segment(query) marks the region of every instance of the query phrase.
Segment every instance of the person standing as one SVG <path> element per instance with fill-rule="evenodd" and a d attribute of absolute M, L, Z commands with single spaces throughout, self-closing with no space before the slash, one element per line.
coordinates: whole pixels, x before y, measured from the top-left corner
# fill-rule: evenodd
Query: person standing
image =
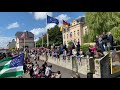
<path fill-rule="evenodd" d="M 72 47 L 72 49 L 75 49 L 75 46 L 73 42 Z"/>
<path fill-rule="evenodd" d="M 110 31 L 108 34 L 108 40 L 110 44 L 112 50 L 114 50 L 114 45 L 113 47 L 114 43 L 113 36 Z"/>
<path fill-rule="evenodd" d="M 45 75 L 45 71 L 47 66 L 47 62 L 45 61 L 42 66 L 42 70 L 44 73 Z"/>
<path fill-rule="evenodd" d="M 52 65 L 48 66 L 47 65 L 45 72 L 45 77 L 48 78 L 52 75 L 52 68 L 51 70 L 52 66 Z"/>
<path fill-rule="evenodd" d="M 96 35 L 96 40 L 95 40 L 97 48 L 99 47 L 99 39 L 98 41 L 99 37 L 97 36 Z"/>
<path fill-rule="evenodd" d="M 63 49 L 65 49 L 66 51 L 67 46 L 66 48 L 66 43 L 63 47 Z"/>
<path fill-rule="evenodd" d="M 31 71 L 29 73 L 31 78 L 33 78 L 34 70 L 33 71 L 33 66 L 31 66 L 29 70 Z"/>
<path fill-rule="evenodd" d="M 79 64 L 80 66 L 81 59 L 80 55 L 80 51 L 77 51 L 76 56 Z"/>
<path fill-rule="evenodd" d="M 105 33 L 104 31 L 102 35 L 103 46 L 105 50 L 106 52 L 107 50 L 107 40 L 108 38 L 106 34 Z"/>
<path fill-rule="evenodd" d="M 100 35 L 98 40 L 100 49 L 102 50 L 102 53 L 105 51 L 103 45 L 102 39 L 102 35 Z"/>
<path fill-rule="evenodd" d="M 46 62 L 48 59 L 48 53 L 46 49 L 45 54 Z"/>
<path fill-rule="evenodd" d="M 66 60 L 67 51 L 64 49 L 63 54 L 63 60 Z"/>
<path fill-rule="evenodd" d="M 77 51 L 80 52 L 80 43 L 78 41 L 77 46 Z"/>

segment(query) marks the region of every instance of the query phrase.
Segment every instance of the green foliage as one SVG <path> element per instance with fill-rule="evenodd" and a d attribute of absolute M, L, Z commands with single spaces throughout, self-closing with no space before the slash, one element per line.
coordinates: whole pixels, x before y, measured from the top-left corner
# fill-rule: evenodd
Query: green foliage
<path fill-rule="evenodd" d="M 84 43 L 85 43 L 89 42 L 89 38 L 88 34 L 85 34 L 83 37 L 83 39 Z"/>
<path fill-rule="evenodd" d="M 68 41 L 68 49 L 70 49 L 73 43 L 71 40 L 69 43 Z"/>
<path fill-rule="evenodd" d="M 115 31 L 115 29 L 119 28 L 120 22 L 120 12 L 87 12 L 86 15 L 86 24 L 87 24 L 89 31 L 90 29 L 89 33 L 91 34 L 90 39 L 90 41 L 93 41 L 93 37 L 95 37 L 95 35 L 98 35 L 102 33 L 103 32 L 108 32 L 112 30 Z M 118 39 L 118 34 L 116 37 L 114 34 L 114 38 Z"/>
<path fill-rule="evenodd" d="M 59 45 L 63 43 L 62 38 L 62 32 L 60 32 L 60 29 L 57 25 L 53 28 L 52 28 L 48 31 L 49 35 L 49 44 L 52 45 L 53 45 L 53 42 L 55 45 Z"/>
<path fill-rule="evenodd" d="M 90 45 L 81 45 L 80 48 L 85 52 L 88 50 L 89 46 Z"/>
<path fill-rule="evenodd" d="M 60 32 L 60 28 L 56 25 L 56 26 L 48 30 L 49 38 L 49 45 L 54 45 L 52 44 L 59 45 L 63 43 L 62 36 L 62 32 Z M 46 47 L 47 45 L 47 35 L 45 34 L 43 38 L 43 46 Z M 37 42 L 38 47 L 39 46 L 42 46 L 42 38 L 40 38 Z"/>
<path fill-rule="evenodd" d="M 116 46 L 113 47 L 116 48 L 117 51 L 120 50 L 120 45 Z"/>
<path fill-rule="evenodd" d="M 88 43 L 95 40 L 95 34 L 94 34 L 90 32 L 86 34 L 83 36 L 84 43 Z"/>
<path fill-rule="evenodd" d="M 111 32 L 113 36 L 115 41 L 118 42 L 120 42 L 120 26 L 116 27 L 114 27 L 111 31 Z M 119 43 L 119 44 L 120 44 L 120 43 Z"/>

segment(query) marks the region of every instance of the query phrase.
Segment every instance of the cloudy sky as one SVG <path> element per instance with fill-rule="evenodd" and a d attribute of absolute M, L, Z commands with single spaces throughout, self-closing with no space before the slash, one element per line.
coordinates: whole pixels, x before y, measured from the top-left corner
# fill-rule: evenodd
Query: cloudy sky
<path fill-rule="evenodd" d="M 64 20 L 70 23 L 76 18 L 81 17 L 79 16 L 84 16 L 85 13 L 83 12 L 0 12 L 0 48 L 5 48 L 7 46 L 8 42 L 9 42 L 13 39 L 15 39 L 15 33 L 19 31 L 30 31 L 34 33 L 35 34 L 35 38 L 36 40 L 43 34 L 41 33 L 46 33 L 46 28 L 50 28 L 55 26 L 55 24 L 54 23 L 48 24 L 46 26 L 46 15 L 47 15 L 57 18 L 59 21 L 59 26 L 61 26 L 62 22 L 62 20 Z"/>

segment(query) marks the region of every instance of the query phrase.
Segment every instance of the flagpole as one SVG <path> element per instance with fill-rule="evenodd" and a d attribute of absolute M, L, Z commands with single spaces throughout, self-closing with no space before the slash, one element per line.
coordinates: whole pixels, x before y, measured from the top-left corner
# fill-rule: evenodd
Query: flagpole
<path fill-rule="evenodd" d="M 35 49 L 36 47 L 36 40 L 35 42 Z"/>
<path fill-rule="evenodd" d="M 36 47 L 36 40 L 35 42 L 35 49 Z M 36 39 L 34 35 L 34 41 Z"/>
<path fill-rule="evenodd" d="M 43 34 L 42 36 L 42 48 L 43 46 Z"/>
<path fill-rule="evenodd" d="M 25 31 L 24 33 L 24 53 L 25 51 Z"/>
<path fill-rule="evenodd" d="M 47 35 L 47 48 L 49 45 L 49 39 L 48 34 L 47 23 L 47 14 L 46 17 L 46 23 Z"/>

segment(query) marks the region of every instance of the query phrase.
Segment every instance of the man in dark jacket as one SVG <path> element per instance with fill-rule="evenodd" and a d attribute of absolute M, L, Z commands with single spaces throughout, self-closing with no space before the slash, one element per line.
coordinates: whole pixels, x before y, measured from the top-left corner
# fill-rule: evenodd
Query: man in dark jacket
<path fill-rule="evenodd" d="M 108 38 L 106 34 L 104 33 L 106 32 L 103 32 L 102 37 L 103 45 L 105 50 L 107 51 L 107 40 Z"/>
<path fill-rule="evenodd" d="M 78 53 L 80 50 L 80 43 L 78 41 L 77 48 Z"/>
<path fill-rule="evenodd" d="M 45 70 L 47 66 L 47 62 L 44 62 L 43 66 L 42 64 L 43 69 L 42 70 L 44 73 L 45 75 Z"/>
<path fill-rule="evenodd" d="M 63 49 L 67 50 L 65 49 L 67 49 L 66 44 L 63 46 Z"/>
<path fill-rule="evenodd" d="M 30 67 L 30 73 L 29 73 L 31 78 L 33 78 L 33 74 L 34 72 L 33 67 L 34 66 Z"/>
<path fill-rule="evenodd" d="M 112 35 L 110 31 L 108 34 L 108 40 L 110 44 L 112 50 L 114 50 L 113 44 L 114 45 L 113 35 Z"/>
<path fill-rule="evenodd" d="M 75 49 L 75 46 L 73 42 L 72 47 L 72 49 Z"/>
<path fill-rule="evenodd" d="M 97 36 L 96 35 L 96 40 L 95 40 L 97 48 L 98 46 L 99 48 L 99 40 L 98 42 L 99 37 Z"/>

